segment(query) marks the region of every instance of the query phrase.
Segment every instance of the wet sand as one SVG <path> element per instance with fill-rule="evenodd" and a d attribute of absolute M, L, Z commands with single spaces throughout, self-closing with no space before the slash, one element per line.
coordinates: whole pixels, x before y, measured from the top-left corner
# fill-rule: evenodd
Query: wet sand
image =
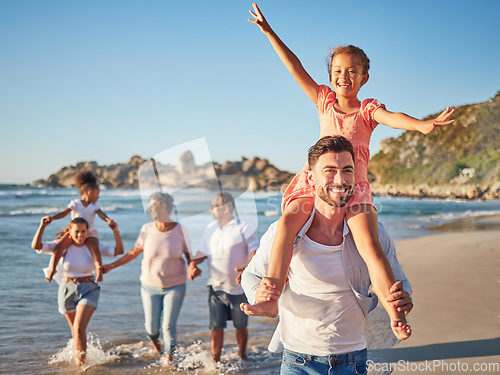
<path fill-rule="evenodd" d="M 408 319 L 413 329 L 413 333 L 409 340 L 401 342 L 389 349 L 373 350 L 371 355 L 379 362 L 372 365 L 372 373 L 384 373 L 389 367 L 388 363 L 392 363 L 392 374 L 488 373 L 495 374 L 500 373 L 500 229 L 486 230 L 464 231 L 462 226 L 500 225 L 500 216 L 480 217 L 476 222 L 468 220 L 451 224 L 444 228 L 447 232 L 409 240 L 397 242 L 398 257 L 408 278 L 412 282 L 414 307 Z M 448 231 L 455 226 L 455 232 Z"/>
<path fill-rule="evenodd" d="M 428 228 L 429 230 L 434 231 L 446 232 L 467 231 L 497 230 L 500 230 L 500 215 L 487 215 L 481 216 L 461 219 L 447 223 L 434 227 Z"/>

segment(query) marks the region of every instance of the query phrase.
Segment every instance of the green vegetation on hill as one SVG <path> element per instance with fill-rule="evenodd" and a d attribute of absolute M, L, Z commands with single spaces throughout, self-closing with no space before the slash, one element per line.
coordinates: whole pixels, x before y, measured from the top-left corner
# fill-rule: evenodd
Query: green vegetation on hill
<path fill-rule="evenodd" d="M 415 185 L 425 183 L 431 186 L 451 184 L 474 184 L 484 189 L 500 181 L 500 90 L 495 97 L 487 102 L 456 107 L 454 116 L 455 123 L 449 126 L 435 129 L 431 134 L 425 135 L 418 132 L 406 132 L 396 139 L 387 139 L 381 142 L 381 151 L 370 159 L 369 172 L 379 184 Z M 461 176 L 463 170 L 468 168 L 474 169 L 474 176 Z"/>

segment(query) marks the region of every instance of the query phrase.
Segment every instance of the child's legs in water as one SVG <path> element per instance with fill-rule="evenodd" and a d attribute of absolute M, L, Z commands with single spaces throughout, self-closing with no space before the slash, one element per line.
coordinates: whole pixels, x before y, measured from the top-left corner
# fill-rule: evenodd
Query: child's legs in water
<path fill-rule="evenodd" d="M 304 225 L 310 216 L 314 205 L 314 198 L 309 197 L 307 198 L 298 198 L 289 203 L 279 221 L 276 233 L 271 250 L 268 269 L 268 276 L 262 280 L 261 285 L 271 281 L 275 284 L 275 288 L 281 293 L 285 285 L 289 267 L 293 253 L 293 245 L 297 234 Z M 248 315 L 253 315 L 271 317 L 276 317 L 278 314 L 278 301 L 270 300 L 253 304 L 255 305 L 242 304 L 242 310 Z"/>
<path fill-rule="evenodd" d="M 378 219 L 376 210 L 371 204 L 360 204 L 347 207 L 346 212 L 347 223 L 350 229 L 356 244 L 358 251 L 367 265 L 374 291 L 375 291 L 391 319 L 391 321 L 399 321 L 406 323 L 404 312 L 399 312 L 389 304 L 386 300 L 390 293 L 389 290 L 395 282 L 394 274 L 385 254 L 380 244 L 378 234 Z"/>

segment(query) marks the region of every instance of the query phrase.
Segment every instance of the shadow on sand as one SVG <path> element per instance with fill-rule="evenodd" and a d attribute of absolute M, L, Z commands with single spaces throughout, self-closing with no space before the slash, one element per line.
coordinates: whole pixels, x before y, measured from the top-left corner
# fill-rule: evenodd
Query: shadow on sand
<path fill-rule="evenodd" d="M 422 346 L 403 348 L 379 349 L 370 351 L 371 355 L 377 359 L 382 359 L 388 362 L 397 362 L 401 360 L 406 361 L 415 362 L 429 360 L 437 360 L 452 359 L 474 357 L 483 357 L 496 355 L 500 355 L 500 337 L 491 339 L 457 342 L 434 344 Z"/>

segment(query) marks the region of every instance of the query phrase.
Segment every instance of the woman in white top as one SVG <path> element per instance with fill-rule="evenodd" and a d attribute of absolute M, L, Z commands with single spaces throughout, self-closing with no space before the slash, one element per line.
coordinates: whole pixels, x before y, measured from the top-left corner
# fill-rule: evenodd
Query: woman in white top
<path fill-rule="evenodd" d="M 147 334 L 151 340 L 155 349 L 161 353 L 161 345 L 159 340 L 160 326 L 163 310 L 163 335 L 165 350 L 165 358 L 169 363 L 172 361 L 177 339 L 176 325 L 185 294 L 187 276 L 186 271 L 186 266 L 191 260 L 188 249 L 189 239 L 186 229 L 170 218 L 173 207 L 173 199 L 169 194 L 157 192 L 151 196 L 149 209 L 154 221 L 143 226 L 133 249 L 116 261 L 102 267 L 104 273 L 129 262 L 144 253 L 140 278 L 141 282 L 141 293 L 145 316 L 145 326 Z"/>
<path fill-rule="evenodd" d="M 76 351 L 76 362 L 79 367 L 85 361 L 87 344 L 86 339 L 86 329 L 91 318 L 98 305 L 100 286 L 94 282 L 94 274 L 96 264 L 86 242 L 88 235 L 88 222 L 84 219 L 79 217 L 72 220 L 69 226 L 69 237 L 72 242 L 63 255 L 62 265 L 63 273 L 63 277 L 59 285 L 58 300 L 58 304 L 60 313 L 65 315 L 69 324 L 74 342 L 74 347 Z M 38 230 L 35 239 L 42 241 Z M 119 234 L 115 232 L 115 237 L 119 238 Z M 50 275 L 46 280 L 50 282 L 51 278 Z"/>
<path fill-rule="evenodd" d="M 57 220 L 66 217 L 70 212 L 72 219 L 82 217 L 88 222 L 88 234 L 86 243 L 93 256 L 94 260 L 100 265 L 96 269 L 96 276 L 95 281 L 98 282 L 102 281 L 101 268 L 102 262 L 97 233 L 94 227 L 94 222 L 96 214 L 112 228 L 116 223 L 107 216 L 100 208 L 97 204 L 99 197 L 100 190 L 97 178 L 93 172 L 86 170 L 81 170 L 75 176 L 75 184 L 79 191 L 81 199 L 72 200 L 66 209 L 49 217 L 49 223 L 53 220 Z M 49 274 L 48 279 L 52 279 L 56 271 L 56 267 L 63 251 L 71 244 L 71 240 L 66 236 L 62 236 L 59 242 L 55 247 L 49 268 Z"/>
<path fill-rule="evenodd" d="M 45 229 L 51 222 L 50 216 L 44 216 L 41 220 L 38 228 L 33 238 L 31 246 L 38 254 L 52 255 L 56 248 L 61 238 L 69 233 L 70 223 L 56 236 L 56 239 L 49 241 L 43 241 L 43 237 Z M 106 245 L 99 241 L 99 251 L 103 257 L 115 257 L 124 253 L 124 249 L 118 226 L 115 222 L 109 225 L 113 232 L 115 240 L 115 246 Z M 62 279 L 63 274 L 62 265 L 62 261 L 59 261 L 56 267 L 56 273 L 53 278 L 59 284 Z M 48 267 L 43 270 L 49 277 L 49 269 Z"/>

